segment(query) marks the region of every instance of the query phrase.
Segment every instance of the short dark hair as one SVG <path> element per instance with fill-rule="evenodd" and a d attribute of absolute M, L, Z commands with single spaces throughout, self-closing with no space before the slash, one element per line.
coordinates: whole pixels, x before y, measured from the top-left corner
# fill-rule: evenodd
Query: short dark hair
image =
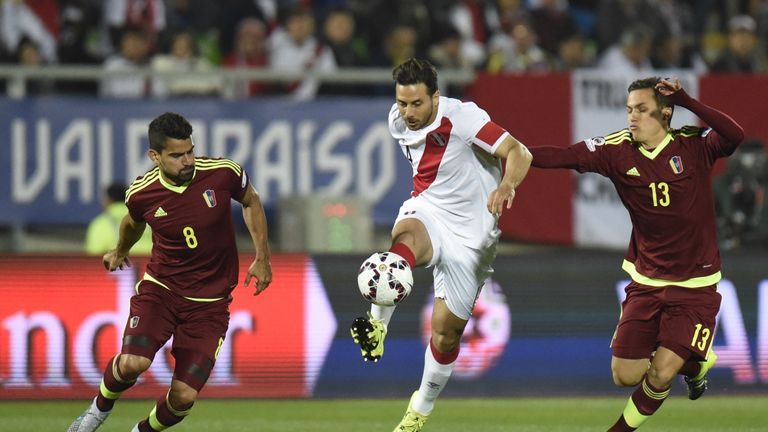
<path fill-rule="evenodd" d="M 183 140 L 191 137 L 193 130 L 191 124 L 183 116 L 171 112 L 167 112 L 153 119 L 148 128 L 149 144 L 150 149 L 160 152 L 165 148 L 165 142 L 167 138 Z"/>
<path fill-rule="evenodd" d="M 105 191 L 106 196 L 113 202 L 125 202 L 126 189 L 127 189 L 125 184 L 121 182 L 114 182 L 107 187 Z"/>
<path fill-rule="evenodd" d="M 635 90 L 648 89 L 652 90 L 659 109 L 670 108 L 672 111 L 668 119 L 668 124 L 671 123 L 672 114 L 674 113 L 674 104 L 669 99 L 669 98 L 661 94 L 656 88 L 656 84 L 663 80 L 659 77 L 650 77 L 636 80 L 631 83 L 628 88 L 628 93 L 629 93 Z"/>
<path fill-rule="evenodd" d="M 400 85 L 411 85 L 421 83 L 426 85 L 429 96 L 434 95 L 437 90 L 437 72 L 434 66 L 429 61 L 413 58 L 411 58 L 394 68 L 392 76 L 396 83 Z"/>

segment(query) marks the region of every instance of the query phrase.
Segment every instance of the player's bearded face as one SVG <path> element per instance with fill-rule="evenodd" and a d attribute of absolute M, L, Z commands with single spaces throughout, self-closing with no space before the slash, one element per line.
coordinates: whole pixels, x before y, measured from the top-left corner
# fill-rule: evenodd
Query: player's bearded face
<path fill-rule="evenodd" d="M 166 148 L 160 153 L 155 153 L 153 159 L 160 169 L 165 179 L 176 185 L 181 185 L 189 181 L 193 178 L 195 171 L 195 167 L 194 146 L 190 138 L 182 140 L 168 138 L 166 141 Z"/>
<path fill-rule="evenodd" d="M 667 132 L 666 119 L 663 118 L 662 112 L 657 103 L 652 89 L 638 89 L 629 93 L 627 103 L 627 118 L 629 130 L 632 134 L 634 141 L 644 144 L 647 147 L 654 147 L 662 141 Z"/>
<path fill-rule="evenodd" d="M 434 95 L 429 95 L 425 84 L 419 83 L 408 85 L 396 84 L 396 99 L 398 108 L 401 116 L 410 130 L 418 130 L 430 124 L 435 120 L 439 98 L 439 91 L 436 91 Z"/>

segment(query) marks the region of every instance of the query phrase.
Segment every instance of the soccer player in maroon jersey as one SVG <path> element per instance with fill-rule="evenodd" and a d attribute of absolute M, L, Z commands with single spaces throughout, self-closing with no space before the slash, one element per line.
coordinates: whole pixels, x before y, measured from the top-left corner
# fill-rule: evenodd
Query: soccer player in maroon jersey
<path fill-rule="evenodd" d="M 129 266 L 128 252 L 140 237 L 147 223 L 152 229 L 154 247 L 144 275 L 131 299 L 130 314 L 125 327 L 121 351 L 106 366 L 98 394 L 89 408 L 71 424 L 67 432 L 88 432 L 96 430 L 106 419 L 120 394 L 135 384 L 139 376 L 149 368 L 157 351 L 173 336 L 172 353 L 176 360 L 172 382 L 168 393 L 160 398 L 149 416 L 135 425 L 132 432 L 162 431 L 178 423 L 187 415 L 210 374 L 229 325 L 229 305 L 238 280 L 238 259 L 230 203 L 231 198 L 241 203 L 245 222 L 257 253 L 244 280 L 245 287 L 254 282 L 256 296 L 266 289 L 272 278 L 266 220 L 261 202 L 242 167 L 231 160 L 195 157 L 191 125 L 183 116 L 165 112 L 149 124 L 149 157 L 157 166 L 134 181 L 127 191 L 126 202 L 130 213 L 122 220 L 117 248 L 104 254 L 103 263 L 109 272 Z"/>
<path fill-rule="evenodd" d="M 692 98 L 683 90 L 678 80 L 647 78 L 631 82 L 626 106 L 628 128 L 605 136 L 586 140 L 569 147 L 534 147 L 532 166 L 543 168 L 568 168 L 583 172 L 596 172 L 611 180 L 630 216 L 633 228 L 623 268 L 631 277 L 619 322 L 611 344 L 613 381 L 618 386 L 637 386 L 621 416 L 609 431 L 633 431 L 643 424 L 663 403 L 677 374 L 684 375 L 688 388 L 688 397 L 695 401 L 707 388 L 706 374 L 718 357 L 711 349 L 721 297 L 716 288 L 721 277 L 710 170 L 717 159 L 731 155 L 744 138 L 742 127 L 727 115 Z M 687 126 L 677 130 L 669 127 L 675 104 L 688 109 L 710 127 Z"/>

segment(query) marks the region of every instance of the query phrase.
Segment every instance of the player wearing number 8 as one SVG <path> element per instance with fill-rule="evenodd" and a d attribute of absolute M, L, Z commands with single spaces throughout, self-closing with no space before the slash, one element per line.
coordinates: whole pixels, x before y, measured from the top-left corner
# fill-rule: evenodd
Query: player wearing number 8
<path fill-rule="evenodd" d="M 122 220 L 118 247 L 104 255 L 103 263 L 110 272 L 130 265 L 127 254 L 148 223 L 152 229 L 154 246 L 145 274 L 136 288 L 137 294 L 131 298 L 130 313 L 124 332 L 121 352 L 107 364 L 98 394 L 89 408 L 71 424 L 68 432 L 92 432 L 101 425 L 122 393 L 133 385 L 140 374 L 148 369 L 157 351 L 173 336 L 172 353 L 176 360 L 170 391 L 161 397 L 149 416 L 134 426 L 133 432 L 160 431 L 179 423 L 188 413 L 211 372 L 228 327 L 231 293 L 238 283 L 238 259 L 230 203 L 232 198 L 242 204 L 244 219 L 257 253 L 245 278 L 245 286 L 255 279 L 255 295 L 264 290 L 272 280 L 266 221 L 260 200 L 241 166 L 230 160 L 195 157 L 191 125 L 184 117 L 173 113 L 164 113 L 149 124 L 149 157 L 156 167 L 134 181 L 126 193 L 127 216 Z"/>
<path fill-rule="evenodd" d="M 676 374 L 685 375 L 690 399 L 698 399 L 707 387 L 706 373 L 717 359 L 711 348 L 721 298 L 716 289 L 721 277 L 711 176 L 712 167 L 717 159 L 731 155 L 744 138 L 743 129 L 730 117 L 690 97 L 682 88 L 678 80 L 647 78 L 633 82 L 629 87 L 626 107 L 628 128 L 602 137 L 588 139 L 569 147 L 532 147 L 532 166 L 542 168 L 568 168 L 583 172 L 596 172 L 611 180 L 632 221 L 632 235 L 622 268 L 631 276 L 618 325 L 611 344 L 613 380 L 617 386 L 637 386 L 622 415 L 608 431 L 634 431 L 664 403 Z M 704 128 L 689 126 L 674 130 L 669 126 L 675 104 L 689 109 L 709 126 Z"/>

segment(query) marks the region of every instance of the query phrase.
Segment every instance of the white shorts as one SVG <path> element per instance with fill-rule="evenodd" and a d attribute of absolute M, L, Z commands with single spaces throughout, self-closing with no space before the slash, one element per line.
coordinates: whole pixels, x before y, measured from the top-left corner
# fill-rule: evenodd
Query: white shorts
<path fill-rule="evenodd" d="M 449 310 L 458 317 L 465 320 L 469 320 L 476 300 L 485 281 L 493 272 L 492 266 L 496 253 L 496 241 L 489 241 L 487 246 L 481 249 L 477 249 L 466 246 L 431 212 L 429 206 L 418 200 L 412 198 L 404 202 L 395 221 L 395 225 L 403 219 L 414 218 L 422 222 L 426 228 L 431 241 L 433 252 L 432 258 L 426 267 L 433 267 L 435 298 L 441 298 L 445 300 Z"/>

